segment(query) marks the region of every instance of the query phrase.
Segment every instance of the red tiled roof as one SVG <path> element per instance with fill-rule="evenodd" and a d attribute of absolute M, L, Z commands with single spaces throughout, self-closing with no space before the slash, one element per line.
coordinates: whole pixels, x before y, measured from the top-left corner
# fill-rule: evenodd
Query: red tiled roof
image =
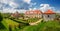
<path fill-rule="evenodd" d="M 32 10 L 30 11 L 26 11 L 25 14 L 40 14 L 43 13 L 39 10 L 33 10 L 35 11 Z"/>
<path fill-rule="evenodd" d="M 26 11 L 25 14 L 29 14 L 30 12 L 31 11 Z"/>
<path fill-rule="evenodd" d="M 48 11 L 44 12 L 44 14 L 54 14 L 56 13 L 51 10 L 46 10 Z"/>
<path fill-rule="evenodd" d="M 40 14 L 43 13 L 39 10 L 34 10 L 34 13 L 36 14 Z"/>

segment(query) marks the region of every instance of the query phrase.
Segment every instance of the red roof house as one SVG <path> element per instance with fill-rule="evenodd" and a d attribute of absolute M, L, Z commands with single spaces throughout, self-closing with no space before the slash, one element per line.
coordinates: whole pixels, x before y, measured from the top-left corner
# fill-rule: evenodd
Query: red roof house
<path fill-rule="evenodd" d="M 39 15 L 43 13 L 39 10 L 30 10 L 32 11 L 27 11 L 26 10 L 25 15 L 28 15 L 28 17 L 36 17 L 36 15 L 41 16 Z"/>
<path fill-rule="evenodd" d="M 51 10 L 47 10 L 47 11 L 43 13 L 43 17 L 45 21 L 52 20 L 54 20 L 55 16 L 55 12 L 54 12 Z"/>
<path fill-rule="evenodd" d="M 53 12 L 53 10 L 49 10 L 51 9 L 48 10 L 43 13 L 41 13 L 43 12 L 39 10 L 35 10 L 27 11 L 25 12 L 25 16 L 35 18 L 35 17 L 42 18 L 46 21 L 51 20 L 53 20 L 55 18 L 55 14 L 57 13 Z"/>
<path fill-rule="evenodd" d="M 44 12 L 44 14 L 54 14 L 56 13 L 51 10 L 46 10 L 48 11 Z"/>

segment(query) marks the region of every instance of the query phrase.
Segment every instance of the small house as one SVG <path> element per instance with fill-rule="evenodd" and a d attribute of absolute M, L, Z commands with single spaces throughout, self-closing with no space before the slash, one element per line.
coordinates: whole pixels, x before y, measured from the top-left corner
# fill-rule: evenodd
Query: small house
<path fill-rule="evenodd" d="M 55 16 L 55 12 L 52 11 L 52 10 L 48 10 L 43 13 L 43 17 L 44 21 L 54 20 Z"/>

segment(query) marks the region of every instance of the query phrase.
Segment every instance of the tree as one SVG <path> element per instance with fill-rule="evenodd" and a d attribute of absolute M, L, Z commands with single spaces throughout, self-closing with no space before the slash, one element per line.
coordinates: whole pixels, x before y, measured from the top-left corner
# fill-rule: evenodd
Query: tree
<path fill-rule="evenodd" d="M 56 14 L 56 16 L 55 20 L 56 20 L 60 21 L 60 14 Z"/>
<path fill-rule="evenodd" d="M 5 27 L 1 22 L 3 19 L 3 17 L 1 13 L 0 14 L 0 29 L 4 29 Z"/>
<path fill-rule="evenodd" d="M 3 19 L 3 18 L 0 12 L 0 23 Z"/>

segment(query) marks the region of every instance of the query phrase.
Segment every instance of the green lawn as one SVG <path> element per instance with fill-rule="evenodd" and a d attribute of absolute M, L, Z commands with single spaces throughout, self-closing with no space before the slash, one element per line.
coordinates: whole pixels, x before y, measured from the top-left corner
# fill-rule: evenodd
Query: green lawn
<path fill-rule="evenodd" d="M 20 24 L 21 28 L 25 27 L 26 25 L 22 23 L 20 23 L 17 22 L 10 19 L 5 18 L 7 19 L 4 18 L 2 22 L 2 24 L 7 28 L 3 30 L 4 29 L 1 30 L 0 28 L 0 31 L 9 31 L 9 24 L 12 28 L 11 27 L 12 31 L 20 31 L 20 28 L 17 26 Z M 21 22 L 20 20 L 19 22 Z M 18 20 L 17 19 L 17 21 L 18 21 Z"/>
<path fill-rule="evenodd" d="M 58 22 L 54 21 L 50 21 L 46 22 L 43 22 L 35 26 L 30 26 L 26 27 L 23 29 L 21 30 L 24 31 L 60 31 L 60 24 Z"/>
<path fill-rule="evenodd" d="M 3 22 L 3 25 L 7 28 L 5 30 L 9 31 L 7 30 L 9 30 L 9 26 L 10 24 L 13 30 L 15 26 L 18 26 L 18 23 L 13 21 L 9 19 L 3 19 L 2 24 Z"/>
<path fill-rule="evenodd" d="M 16 22 L 12 20 L 8 19 L 3 19 L 2 23 L 3 23 L 6 28 L 7 29 L 2 30 L 2 28 L 0 31 L 9 31 L 9 25 L 11 25 L 12 29 L 12 31 L 60 31 L 60 24 L 56 21 L 54 21 L 42 22 L 37 25 L 31 26 L 27 26 L 21 29 L 20 29 L 17 27 L 19 23 Z M 16 27 L 16 28 L 13 27 L 17 26 Z"/>

